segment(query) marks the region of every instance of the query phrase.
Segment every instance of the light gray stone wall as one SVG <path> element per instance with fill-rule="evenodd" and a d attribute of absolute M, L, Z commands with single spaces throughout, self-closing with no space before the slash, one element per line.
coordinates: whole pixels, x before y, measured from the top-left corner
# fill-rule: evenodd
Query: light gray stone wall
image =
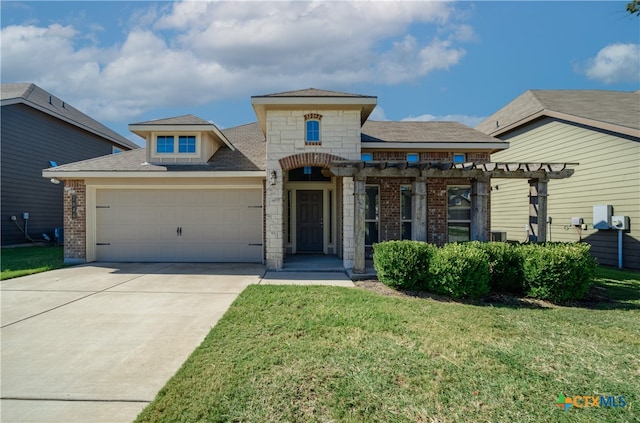
<path fill-rule="evenodd" d="M 285 253 L 284 238 L 284 187 L 282 170 L 278 160 L 296 154 L 310 152 L 326 153 L 336 155 L 348 160 L 359 160 L 361 151 L 360 138 L 360 110 L 332 110 L 300 109 L 298 110 L 269 110 L 266 115 L 267 141 L 267 167 L 266 172 L 267 180 L 266 203 L 266 263 L 268 268 L 277 269 L 282 267 Z M 346 178 L 343 181 L 343 219 L 344 225 L 343 254 L 345 267 L 353 268 L 353 181 Z M 305 114 L 316 113 L 322 115 L 321 124 L 321 143 L 317 145 L 305 145 Z M 269 177 L 274 169 L 277 175 L 275 185 L 271 184 Z"/>

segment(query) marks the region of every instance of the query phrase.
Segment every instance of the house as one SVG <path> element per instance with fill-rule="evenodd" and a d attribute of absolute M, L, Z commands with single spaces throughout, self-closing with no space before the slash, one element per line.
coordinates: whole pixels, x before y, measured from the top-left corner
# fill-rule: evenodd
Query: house
<path fill-rule="evenodd" d="M 63 227 L 63 186 L 54 184 L 42 178 L 42 168 L 65 164 L 85 159 L 138 148 L 135 144 L 37 86 L 29 83 L 1 84 L 1 87 L 1 217 L 1 245 L 21 244 L 32 239 L 41 241 L 43 232 L 53 239 L 54 228 Z"/>
<path fill-rule="evenodd" d="M 65 180 L 66 233 L 65 258 L 68 262 L 107 261 L 204 261 L 264 262 L 270 269 L 281 269 L 288 255 L 305 254 L 334 255 L 342 259 L 344 268 L 363 273 L 366 255 L 374 243 L 393 239 L 413 239 L 439 244 L 458 239 L 487 239 L 489 235 L 489 177 L 525 177 L 545 187 L 547 179 L 569 177 L 573 171 L 564 165 L 539 164 L 525 171 L 488 162 L 491 154 L 509 147 L 507 143 L 455 122 L 379 122 L 367 120 L 377 104 L 377 97 L 313 89 L 255 96 L 251 100 L 258 122 L 221 130 L 207 121 L 191 115 L 131 124 L 130 130 L 145 139 L 147 148 L 43 170 L 43 177 Z M 454 214 L 447 207 L 449 195 L 471 200 L 458 204 Z"/>
<path fill-rule="evenodd" d="M 562 161 L 580 163 L 571 179 L 551 180 L 547 211 L 550 222 L 547 239 L 553 241 L 585 241 L 592 245 L 592 253 L 601 264 L 617 266 L 621 257 L 624 268 L 640 269 L 640 92 L 628 92 L 577 90 L 532 90 L 524 93 L 481 123 L 476 129 L 510 143 L 509 149 L 494 153 L 491 160 L 508 162 L 531 158 L 542 161 Z M 508 240 L 525 241 L 528 235 L 528 205 L 521 202 L 521 193 L 526 181 L 493 181 L 491 220 L 491 230 L 505 233 Z M 628 216 L 630 228 L 620 232 L 614 228 L 612 216 Z M 604 220 L 597 218 L 601 210 L 606 211 Z M 620 257 L 618 240 L 622 241 Z"/>

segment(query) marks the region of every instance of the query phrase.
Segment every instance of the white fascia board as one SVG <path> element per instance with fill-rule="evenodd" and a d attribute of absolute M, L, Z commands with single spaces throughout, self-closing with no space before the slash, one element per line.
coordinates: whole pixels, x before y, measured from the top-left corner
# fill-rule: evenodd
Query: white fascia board
<path fill-rule="evenodd" d="M 75 172 L 65 171 L 59 171 L 46 169 L 42 171 L 43 178 L 70 179 L 107 178 L 162 178 L 166 179 L 175 178 L 254 178 L 266 178 L 266 171 L 196 171 L 192 172 L 188 171 L 173 172 L 161 171 L 82 171 Z"/>
<path fill-rule="evenodd" d="M 506 149 L 510 146 L 508 142 L 485 143 L 481 142 L 458 142 L 454 143 L 448 142 L 431 142 L 427 143 L 413 142 L 361 142 L 361 150 L 409 150 L 413 149 L 418 150 L 434 150 L 432 149 L 447 150 L 495 150 Z"/>

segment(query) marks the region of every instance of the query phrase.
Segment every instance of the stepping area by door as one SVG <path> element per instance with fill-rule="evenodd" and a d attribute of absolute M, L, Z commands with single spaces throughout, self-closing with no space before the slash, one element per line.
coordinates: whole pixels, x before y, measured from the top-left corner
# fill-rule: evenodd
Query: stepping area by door
<path fill-rule="evenodd" d="M 102 263 L 66 268 L 1 282 L 1 377 L 0 384 L 2 421 L 59 422 L 130 422 L 155 396 L 222 316 L 240 293 L 250 284 L 293 283 L 353 286 L 343 273 L 266 272 L 261 264 L 163 263 Z"/>

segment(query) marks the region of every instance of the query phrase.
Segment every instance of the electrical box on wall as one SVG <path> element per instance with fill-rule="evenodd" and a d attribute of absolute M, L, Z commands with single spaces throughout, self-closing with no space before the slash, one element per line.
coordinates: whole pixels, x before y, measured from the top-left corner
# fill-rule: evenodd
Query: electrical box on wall
<path fill-rule="evenodd" d="M 594 205 L 593 208 L 593 225 L 594 229 L 605 230 L 611 229 L 611 217 L 613 209 L 612 205 Z"/>
<path fill-rule="evenodd" d="M 582 217 L 572 217 L 571 220 L 571 224 L 574 226 L 581 226 L 584 222 Z"/>
<path fill-rule="evenodd" d="M 611 225 L 613 229 L 620 230 L 629 230 L 630 228 L 629 216 L 612 216 L 611 221 Z"/>

